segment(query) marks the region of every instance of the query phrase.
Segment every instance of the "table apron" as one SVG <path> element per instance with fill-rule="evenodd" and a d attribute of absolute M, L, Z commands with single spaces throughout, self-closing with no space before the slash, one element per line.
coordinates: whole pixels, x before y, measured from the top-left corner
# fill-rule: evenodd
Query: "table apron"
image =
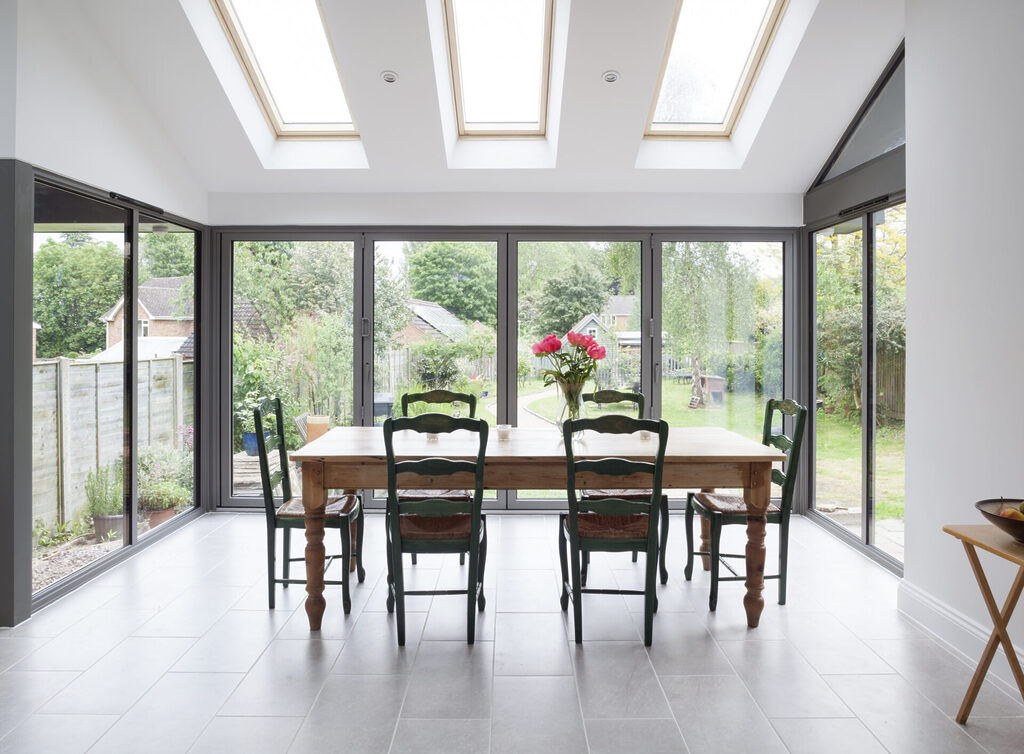
<path fill-rule="evenodd" d="M 750 486 L 752 464 L 748 462 L 716 462 L 672 463 L 666 462 L 663 473 L 663 489 L 725 488 L 742 488 Z M 523 461 L 515 462 L 485 462 L 484 485 L 488 489 L 562 489 L 566 487 L 566 471 L 565 462 Z M 332 489 L 357 488 L 385 488 L 387 484 L 386 466 L 382 460 L 328 460 L 323 462 L 325 487 Z M 612 478 L 588 473 L 576 475 L 577 487 L 581 489 L 596 488 L 621 489 L 651 487 L 651 476 L 642 474 Z M 432 489 L 470 488 L 475 484 L 472 474 L 460 473 L 453 475 L 433 478 L 418 476 L 408 482 L 410 487 Z"/>

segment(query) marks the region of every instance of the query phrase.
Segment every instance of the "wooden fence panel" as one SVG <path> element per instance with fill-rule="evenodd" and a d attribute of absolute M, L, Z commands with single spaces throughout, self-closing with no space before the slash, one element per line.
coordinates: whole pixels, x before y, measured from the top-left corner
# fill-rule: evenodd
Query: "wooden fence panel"
<path fill-rule="evenodd" d="M 57 362 L 48 362 L 36 365 L 33 372 L 32 480 L 33 488 L 33 522 L 38 517 L 48 522 L 59 520 L 61 504 L 60 497 L 59 474 L 58 371 Z"/>

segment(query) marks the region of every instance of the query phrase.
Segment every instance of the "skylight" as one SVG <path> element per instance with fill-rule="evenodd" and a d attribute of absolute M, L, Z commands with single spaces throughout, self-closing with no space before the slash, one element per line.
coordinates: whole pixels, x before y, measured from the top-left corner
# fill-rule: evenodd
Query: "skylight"
<path fill-rule="evenodd" d="M 444 0 L 451 74 L 460 136 L 506 136 L 543 135 L 545 131 L 553 6 L 553 0 Z"/>
<path fill-rule="evenodd" d="M 661 76 L 647 131 L 648 136 L 728 137 L 733 129 L 765 56 L 787 0 L 678 0 L 676 16 L 663 63 Z"/>
<path fill-rule="evenodd" d="M 356 130 L 344 93 L 339 73 L 318 0 L 211 0 L 218 13 L 246 74 L 273 130 L 279 138 L 335 138 L 356 136 Z"/>

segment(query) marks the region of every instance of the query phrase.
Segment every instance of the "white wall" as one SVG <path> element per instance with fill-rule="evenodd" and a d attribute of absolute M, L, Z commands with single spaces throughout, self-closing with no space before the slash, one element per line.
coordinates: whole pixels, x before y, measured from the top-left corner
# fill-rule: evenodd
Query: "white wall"
<path fill-rule="evenodd" d="M 209 194 L 210 222 L 217 225 L 256 224 L 323 224 L 560 226 L 703 225 L 794 227 L 802 223 L 802 194 L 545 193 L 417 193 L 393 194 L 372 192 L 359 194 L 316 193 L 294 194 L 258 193 L 213 193 Z"/>
<path fill-rule="evenodd" d="M 16 102 L 15 157 L 29 163 L 96 186 L 128 195 L 197 221 L 207 220 L 206 192 L 187 167 L 158 121 L 150 114 L 149 97 L 143 98 L 96 38 L 96 32 L 78 4 L 48 0 L 21 0 L 17 5 L 17 100 L 5 99 L 7 94 L 0 66 L 0 112 L 8 111 L 7 102 Z M 3 35 L 10 33 L 5 24 L 0 23 L 0 56 L 3 49 Z M 138 34 L 159 34 L 159 29 L 137 29 Z M 0 117 L 0 149 L 4 144 L 4 125 Z M 167 75 L 173 75 L 173 61 L 167 61 Z M 0 5 L 0 22 L 7 15 L 6 7 Z"/>
<path fill-rule="evenodd" d="M 965 3 L 961 0 L 907 0 L 907 191 L 908 195 L 906 571 L 899 606 L 975 660 L 991 626 L 960 543 L 940 531 L 944 523 L 982 523 L 972 504 L 978 499 L 1002 495 L 1024 497 L 1024 402 L 1020 390 L 1024 375 L 1024 255 L 1019 247 L 1016 225 L 1024 206 L 1024 153 L 1020 136 L 1024 105 L 1019 93 L 1024 71 L 1024 52 L 1019 39 L 1024 23 L 1024 2 L 1005 0 Z M 1000 604 L 1014 569 L 993 557 L 981 554 Z M 1024 611 L 1011 625 L 1016 644 L 1024 647 Z M 996 659 L 992 668 L 1006 678 L 1010 674 L 1004 659 Z"/>

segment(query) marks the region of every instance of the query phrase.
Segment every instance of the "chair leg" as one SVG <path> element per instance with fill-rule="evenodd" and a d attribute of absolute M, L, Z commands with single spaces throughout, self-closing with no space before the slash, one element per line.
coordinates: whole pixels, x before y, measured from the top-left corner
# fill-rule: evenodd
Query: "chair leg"
<path fill-rule="evenodd" d="M 268 599 L 269 609 L 273 610 L 275 607 L 275 559 L 276 537 L 276 528 L 269 526 L 267 534 L 267 568 L 268 590 Z"/>
<path fill-rule="evenodd" d="M 582 609 L 581 560 L 581 552 L 575 538 L 571 537 L 569 542 L 570 552 L 570 558 L 573 598 L 574 638 L 577 644 L 582 643 Z"/>
<path fill-rule="evenodd" d="M 644 645 L 648 647 L 652 644 L 654 614 L 657 608 L 656 585 L 658 560 L 654 552 L 649 548 L 646 560 L 646 571 L 644 601 Z"/>
<path fill-rule="evenodd" d="M 340 530 L 342 547 L 342 588 L 343 610 L 345 615 L 349 615 L 351 611 L 351 603 L 349 583 L 350 579 L 351 545 L 351 530 L 346 519 L 346 525 Z"/>
<path fill-rule="evenodd" d="M 403 576 L 401 550 L 392 543 L 392 578 L 393 600 L 396 618 L 397 638 L 399 646 L 404 646 L 406 641 L 405 628 L 405 619 L 404 580 Z"/>
<path fill-rule="evenodd" d="M 590 552 L 583 552 L 581 555 L 581 585 L 586 588 L 588 575 L 590 559 Z"/>
<path fill-rule="evenodd" d="M 412 553 L 411 556 L 411 561 L 412 565 L 416 565 L 418 561 L 417 560 L 417 553 Z"/>
<path fill-rule="evenodd" d="M 480 549 L 479 564 L 478 568 L 479 572 L 478 577 L 480 588 L 477 602 L 479 611 L 484 611 L 486 603 L 484 592 L 485 568 L 486 564 L 487 548 L 487 535 L 486 520 L 484 519 L 482 524 L 483 528 L 483 533 L 480 545 Z"/>
<path fill-rule="evenodd" d="M 287 582 L 290 577 L 290 564 L 291 536 L 292 528 L 284 528 L 282 533 L 283 535 L 283 577 L 285 581 L 283 588 L 287 589 L 289 585 Z"/>
<path fill-rule="evenodd" d="M 694 543 L 692 523 L 693 523 L 694 509 L 691 498 L 688 494 L 685 512 L 685 529 L 687 548 L 687 557 L 684 572 L 685 580 L 690 581 L 692 577 L 694 557 Z"/>
<path fill-rule="evenodd" d="M 701 515 L 700 521 L 701 531 L 701 544 L 700 551 L 705 553 L 710 552 L 711 526 L 710 520 Z M 701 555 L 702 564 L 703 570 L 710 571 L 712 567 L 711 563 L 712 561 L 711 557 L 707 555 Z"/>
<path fill-rule="evenodd" d="M 717 512 L 712 512 L 709 524 L 710 534 L 710 561 L 711 585 L 709 599 L 709 610 L 714 612 L 717 606 L 719 579 L 720 557 L 721 514 Z"/>
<path fill-rule="evenodd" d="M 638 561 L 638 551 L 634 550 L 633 552 L 632 550 L 632 555 L 631 559 L 633 563 L 639 562 Z"/>
<path fill-rule="evenodd" d="M 358 582 L 363 583 L 365 579 L 365 569 L 363 563 L 363 544 L 365 524 L 363 509 L 361 503 L 356 523 L 357 527 L 356 540 L 356 552 L 357 574 Z"/>
<path fill-rule="evenodd" d="M 465 553 L 459 553 L 459 558 L 460 566 L 466 565 L 465 564 Z"/>
<path fill-rule="evenodd" d="M 562 611 L 567 611 L 569 597 L 566 585 L 568 581 L 568 571 L 566 541 L 564 529 L 565 516 L 563 514 L 559 516 L 558 527 L 558 544 L 561 579 L 561 585 L 560 604 Z"/>
<path fill-rule="evenodd" d="M 387 568 L 386 580 L 388 591 L 386 601 L 387 613 L 393 613 L 395 604 L 394 592 L 393 561 L 393 548 L 391 540 L 391 535 L 389 527 L 389 523 L 386 516 L 385 525 L 386 555 L 386 570 Z"/>
<path fill-rule="evenodd" d="M 784 515 L 780 522 L 779 582 L 779 605 L 786 605 L 787 582 L 789 518 L 788 515 Z"/>
<path fill-rule="evenodd" d="M 668 496 L 663 494 L 661 501 L 661 523 L 659 557 L 660 579 L 662 584 L 666 584 L 668 580 L 668 571 L 666 565 L 666 552 L 669 530 L 669 519 Z"/>

